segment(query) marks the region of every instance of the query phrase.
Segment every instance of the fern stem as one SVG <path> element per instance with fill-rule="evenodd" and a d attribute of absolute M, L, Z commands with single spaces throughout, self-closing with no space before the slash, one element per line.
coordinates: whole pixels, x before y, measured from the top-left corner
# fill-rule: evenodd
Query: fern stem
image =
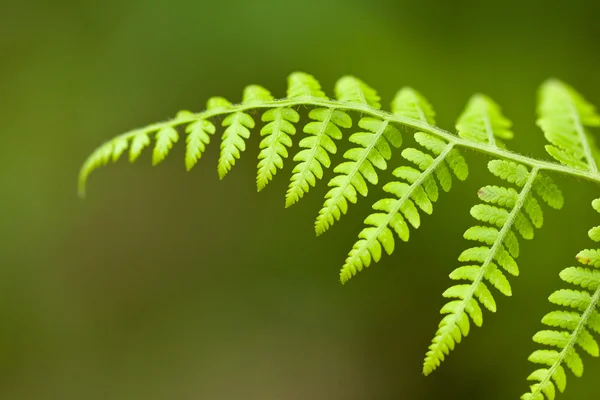
<path fill-rule="evenodd" d="M 600 302 L 600 287 L 598 287 L 591 298 L 588 306 L 582 315 L 575 329 L 571 335 L 567 344 L 559 354 L 558 358 L 548 370 L 548 372 L 544 378 L 539 384 L 535 392 L 532 393 L 531 398 L 534 399 L 540 394 L 547 383 L 553 377 L 556 370 L 563 363 L 565 358 L 569 352 L 576 344 L 582 330 L 586 327 L 588 320 Z"/>
<path fill-rule="evenodd" d="M 540 170 L 553 171 L 568 175 L 583 178 L 600 184 L 600 174 L 596 168 L 591 167 L 590 171 L 583 170 L 561 165 L 557 163 L 540 160 L 512 152 L 487 143 L 480 143 L 461 138 L 441 128 L 416 119 L 395 115 L 383 110 L 375 108 L 365 104 L 342 102 L 335 100 L 305 97 L 301 99 L 283 99 L 245 104 L 232 105 L 228 107 L 208 110 L 188 116 L 150 125 L 141 129 L 137 129 L 121 135 L 117 138 L 128 139 L 141 131 L 150 132 L 157 131 L 164 127 L 175 126 L 199 120 L 251 109 L 285 107 L 310 106 L 332 108 L 359 113 L 423 131 L 446 140 L 454 145 L 474 150 L 517 162 Z"/>

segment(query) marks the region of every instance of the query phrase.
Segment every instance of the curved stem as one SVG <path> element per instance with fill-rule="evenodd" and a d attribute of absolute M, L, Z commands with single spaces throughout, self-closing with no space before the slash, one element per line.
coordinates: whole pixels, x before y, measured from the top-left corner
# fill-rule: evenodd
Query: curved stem
<path fill-rule="evenodd" d="M 487 143 L 478 143 L 457 136 L 441 128 L 429 124 L 421 120 L 395 115 L 383 110 L 377 109 L 365 104 L 341 102 L 336 100 L 308 97 L 297 99 L 283 99 L 261 102 L 232 105 L 228 107 L 209 110 L 194 114 L 190 114 L 168 121 L 153 124 L 146 127 L 122 134 L 117 138 L 128 138 L 141 131 L 152 132 L 168 126 L 175 126 L 201 119 L 206 119 L 221 115 L 252 109 L 281 107 L 310 106 L 332 108 L 355 112 L 360 114 L 367 115 L 422 131 L 443 139 L 455 145 L 474 150 L 523 164 L 539 170 L 553 171 L 586 179 L 600 184 L 600 173 L 596 171 L 585 171 L 562 165 L 557 163 L 540 160 L 509 151 Z"/>

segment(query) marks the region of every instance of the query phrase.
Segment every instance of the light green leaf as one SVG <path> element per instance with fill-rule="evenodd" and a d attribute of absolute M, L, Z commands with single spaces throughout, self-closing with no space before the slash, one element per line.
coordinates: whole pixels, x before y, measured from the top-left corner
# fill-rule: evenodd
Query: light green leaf
<path fill-rule="evenodd" d="M 435 113 L 430 103 L 417 91 L 409 87 L 405 87 L 397 92 L 391 104 L 392 113 L 399 116 L 416 119 L 431 125 L 435 125 Z"/>
<path fill-rule="evenodd" d="M 204 120 L 198 120 L 193 122 L 186 127 L 187 136 L 186 141 L 187 145 L 186 149 L 185 162 L 186 168 L 188 171 L 193 168 L 201 157 L 210 141 L 211 136 L 215 133 L 216 129 L 214 125 L 210 121 Z"/>
<path fill-rule="evenodd" d="M 351 76 L 344 76 L 337 81 L 334 89 L 336 97 L 339 101 L 343 102 L 362 103 L 375 108 L 381 108 L 380 98 L 376 91 L 358 78 Z"/>
<path fill-rule="evenodd" d="M 303 98 L 304 97 L 326 98 L 326 96 L 322 90 L 320 84 L 313 76 L 303 72 L 294 72 L 288 76 L 288 82 L 287 97 L 291 99 Z"/>
<path fill-rule="evenodd" d="M 504 147 L 503 142 L 499 139 L 511 139 L 514 135 L 510 128 L 512 123 L 502 115 L 500 108 L 495 102 L 485 95 L 478 94 L 473 96 L 469 101 L 464 111 L 458 119 L 456 127 L 460 136 L 471 141 Z"/>
<path fill-rule="evenodd" d="M 552 79 L 546 82 L 541 86 L 539 94 L 538 111 L 539 118 L 537 122 L 543 131 L 546 138 L 553 146 L 545 146 L 549 154 L 557 160 L 565 165 L 598 173 L 598 163 L 600 159 L 600 152 L 593 138 L 587 130 L 590 127 L 600 127 L 600 115 L 596 112 L 595 108 L 570 86 L 556 79 Z"/>

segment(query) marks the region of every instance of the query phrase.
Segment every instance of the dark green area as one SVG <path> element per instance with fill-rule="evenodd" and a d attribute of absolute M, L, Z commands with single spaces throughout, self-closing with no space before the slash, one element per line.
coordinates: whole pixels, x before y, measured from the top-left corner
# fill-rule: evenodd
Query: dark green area
<path fill-rule="evenodd" d="M 472 175 L 441 198 L 407 245 L 399 244 L 394 255 L 365 270 L 342 288 L 337 274 L 374 199 L 363 199 L 325 235 L 315 239 L 312 225 L 327 187 L 324 181 L 294 208 L 283 209 L 291 162 L 262 193 L 256 195 L 255 182 L 258 135 L 249 140 L 249 149 L 223 183 L 216 176 L 218 145 L 214 142 L 192 173 L 184 173 L 182 141 L 162 165 L 152 169 L 149 150 L 132 166 L 123 161 L 92 174 L 86 201 L 75 196 L 78 168 L 95 146 L 123 131 L 174 116 L 179 109 L 203 110 L 206 99 L 217 94 L 238 102 L 244 85 L 257 82 L 283 97 L 286 74 L 299 69 L 316 75 L 329 95 L 338 76 L 352 73 L 379 90 L 386 108 L 396 90 L 407 84 L 420 90 L 435 106 L 439 125 L 450 129 L 470 95 L 480 91 L 495 99 L 515 125 L 516 138 L 508 146 L 525 154 L 543 157 L 544 137 L 534 123 L 536 87 L 546 78 L 559 77 L 575 87 L 594 103 L 600 105 L 599 2 L 573 1 L 560 7 L 545 1 L 472 2 L 468 1 L 215 1 L 5 1 L 0 5 L 0 185 L 0 399 L 156 400 L 161 399 L 359 399 L 517 399 L 527 388 L 525 377 L 533 370 L 526 358 L 536 346 L 531 340 L 544 313 L 552 309 L 546 297 L 561 285 L 558 272 L 572 263 L 578 250 L 594 245 L 585 233 L 600 221 L 589 205 L 599 192 L 592 184 L 555 177 L 567 196 L 562 212 L 546 209 L 545 226 L 532 242 L 522 242 L 521 277 L 511 278 L 513 298 L 498 297 L 498 314 L 485 313 L 483 328 L 474 330 L 439 370 L 426 379 L 421 374 L 422 359 L 438 324 L 448 274 L 458 265 L 456 258 L 467 245 L 461 234 L 474 222 L 469 213 L 479 186 L 497 181 L 484 169 L 487 157 L 467 152 Z M 565 399 L 590 399 L 600 396 L 595 377 L 600 373 L 600 361 L 584 355 L 585 373 L 583 379 L 570 378 Z"/>

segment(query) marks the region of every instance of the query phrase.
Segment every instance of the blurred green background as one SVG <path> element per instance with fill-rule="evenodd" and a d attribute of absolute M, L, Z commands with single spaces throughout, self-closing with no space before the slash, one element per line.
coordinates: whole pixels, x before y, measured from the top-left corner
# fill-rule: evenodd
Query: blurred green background
<path fill-rule="evenodd" d="M 559 285 L 558 271 L 572 263 L 575 252 L 590 244 L 585 232 L 599 221 L 588 205 L 599 192 L 592 184 L 555 177 L 567 194 L 563 212 L 547 210 L 545 224 L 534 241 L 522 243 L 521 276 L 513 280 L 513 298 L 497 296 L 499 313 L 486 313 L 484 327 L 473 331 L 440 369 L 427 379 L 421 375 L 422 358 L 436 328 L 449 273 L 458 265 L 456 257 L 467 245 L 461 234 L 473 223 L 468 214 L 480 186 L 495 181 L 484 168 L 487 157 L 470 153 L 471 178 L 440 199 L 433 216 L 389 257 L 341 287 L 337 274 L 373 200 L 362 200 L 328 233 L 315 239 L 312 224 L 326 190 L 324 182 L 290 210 L 283 207 L 291 162 L 265 191 L 255 194 L 256 135 L 249 141 L 249 148 L 227 179 L 219 183 L 216 171 L 218 146 L 215 142 L 192 173 L 184 173 L 182 142 L 159 168 L 151 168 L 149 151 L 133 166 L 121 161 L 92 175 L 86 200 L 76 197 L 77 169 L 95 147 L 120 132 L 173 116 L 180 109 L 202 110 L 208 96 L 221 95 L 238 102 L 244 85 L 257 82 L 283 97 L 287 73 L 300 70 L 315 74 L 329 94 L 337 77 L 353 73 L 379 90 L 386 107 L 397 89 L 408 84 L 423 92 L 436 107 L 439 125 L 450 129 L 470 95 L 480 91 L 493 97 L 513 121 L 517 135 L 509 147 L 528 155 L 543 156 L 544 137 L 534 124 L 536 88 L 545 78 L 558 77 L 570 83 L 596 104 L 600 104 L 598 1 L 572 1 L 559 7 L 544 1 L 298 1 L 257 0 L 250 2 L 172 0 L 77 1 L 3 0 L 0 5 L 0 108 L 2 143 L 0 147 L 0 399 L 17 399 L 184 399 L 345 399 L 516 399 L 528 388 L 524 378 L 534 369 L 525 359 L 535 347 L 530 337 L 541 327 L 540 317 L 551 308 L 546 296 Z M 597 399 L 600 362 L 587 357 L 584 379 L 570 378 L 565 399 Z"/>

